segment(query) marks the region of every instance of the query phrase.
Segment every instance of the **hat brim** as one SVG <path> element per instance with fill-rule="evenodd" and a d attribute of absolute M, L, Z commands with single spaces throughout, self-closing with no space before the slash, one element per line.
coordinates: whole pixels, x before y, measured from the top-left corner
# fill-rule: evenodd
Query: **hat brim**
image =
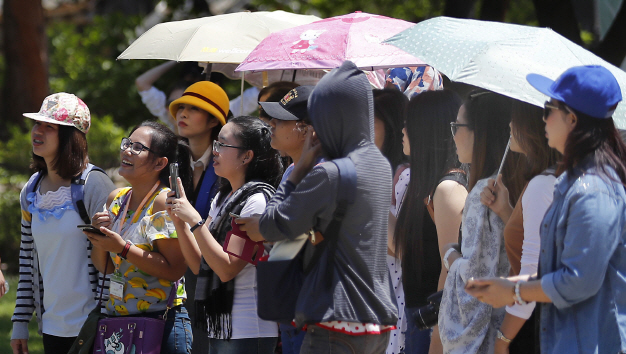
<path fill-rule="evenodd" d="M 270 117 L 281 120 L 292 121 L 297 121 L 302 120 L 293 114 L 282 107 L 279 102 L 259 102 L 263 109 Z"/>
<path fill-rule="evenodd" d="M 226 117 L 217 109 L 213 106 L 206 102 L 200 99 L 193 96 L 183 96 L 170 103 L 169 109 L 170 113 L 176 121 L 176 113 L 180 104 L 187 104 L 195 106 L 209 112 L 212 116 L 216 117 L 222 126 L 226 124 Z"/>
<path fill-rule="evenodd" d="M 560 101 L 564 101 L 561 95 L 554 93 L 551 87 L 555 81 L 548 78 L 544 76 L 537 74 L 527 74 L 526 79 L 531 86 L 545 95 L 549 97 Z"/>
<path fill-rule="evenodd" d="M 38 113 L 23 113 L 23 116 L 37 121 L 45 122 L 58 125 L 71 126 L 75 127 L 76 126 L 72 123 L 61 122 L 50 118 L 46 116 L 42 115 Z"/>

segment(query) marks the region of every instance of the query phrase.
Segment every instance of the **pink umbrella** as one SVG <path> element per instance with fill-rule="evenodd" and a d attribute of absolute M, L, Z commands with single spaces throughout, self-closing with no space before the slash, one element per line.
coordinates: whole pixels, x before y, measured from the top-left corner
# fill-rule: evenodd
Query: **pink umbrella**
<path fill-rule="evenodd" d="M 373 70 L 379 68 L 384 68 L 406 66 L 415 66 L 424 62 L 415 57 L 390 45 L 380 43 L 385 39 L 415 25 L 410 22 L 378 15 L 359 12 L 330 18 L 272 33 L 261 42 L 244 60 L 235 71 L 255 71 L 301 69 L 331 69 L 340 66 L 343 61 L 351 59 L 360 69 Z"/>

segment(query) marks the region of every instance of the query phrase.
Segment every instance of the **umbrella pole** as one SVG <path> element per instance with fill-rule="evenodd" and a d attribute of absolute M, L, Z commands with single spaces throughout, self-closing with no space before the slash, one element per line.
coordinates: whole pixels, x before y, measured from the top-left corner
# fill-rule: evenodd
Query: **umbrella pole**
<path fill-rule="evenodd" d="M 207 64 L 204 71 L 205 77 L 205 81 L 210 81 L 212 70 L 212 63 L 207 63 Z"/>
<path fill-rule="evenodd" d="M 298 71 L 294 69 L 293 72 L 292 78 L 292 82 L 295 82 L 297 72 Z"/>
<path fill-rule="evenodd" d="M 262 73 L 263 83 L 263 87 L 267 87 L 269 84 L 268 76 L 267 71 L 263 71 Z"/>
<path fill-rule="evenodd" d="M 244 112 L 244 81 L 245 71 L 242 71 L 241 74 L 241 87 L 240 106 L 240 115 L 244 115 L 243 110 Z"/>

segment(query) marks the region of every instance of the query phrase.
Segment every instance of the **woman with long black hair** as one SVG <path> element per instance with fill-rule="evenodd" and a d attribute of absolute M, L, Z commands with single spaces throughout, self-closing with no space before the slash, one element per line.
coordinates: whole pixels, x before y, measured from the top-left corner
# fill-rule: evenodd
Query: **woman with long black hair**
<path fill-rule="evenodd" d="M 450 123 L 455 121 L 462 100 L 453 92 L 449 90 L 428 91 L 416 96 L 409 102 L 403 135 L 403 151 L 410 159 L 410 169 L 404 170 L 395 187 L 399 209 L 392 245 L 395 250 L 395 257 L 401 261 L 402 280 L 401 285 L 404 290 L 404 312 L 399 316 L 406 316 L 407 328 L 405 335 L 405 353 L 429 353 L 431 330 L 420 331 L 413 318 L 413 313 L 420 307 L 427 305 L 427 297 L 443 288 L 446 272 L 442 267 L 441 259 L 446 245 L 457 242 L 461 220 L 461 214 L 467 193 L 465 188 L 466 180 L 464 171 L 459 169 L 460 165 L 453 148 L 453 142 L 450 133 Z M 423 200 L 433 200 L 435 219 L 432 218 Z"/>
<path fill-rule="evenodd" d="M 602 66 L 581 66 L 568 69 L 555 81 L 532 73 L 526 78 L 532 86 L 549 97 L 544 110 L 545 129 L 549 145 L 563 154 L 563 162 L 559 166 L 552 204 L 544 216 L 540 226 L 541 248 L 538 277 L 491 278 L 468 281 L 468 292 L 479 300 L 495 307 L 538 301 L 542 303 L 540 314 L 540 345 L 542 353 L 617 353 L 626 351 L 626 300 L 623 294 L 626 290 L 626 243 L 624 229 L 626 222 L 626 164 L 626 147 L 615 126 L 612 115 L 622 98 L 621 90 L 614 76 Z"/>

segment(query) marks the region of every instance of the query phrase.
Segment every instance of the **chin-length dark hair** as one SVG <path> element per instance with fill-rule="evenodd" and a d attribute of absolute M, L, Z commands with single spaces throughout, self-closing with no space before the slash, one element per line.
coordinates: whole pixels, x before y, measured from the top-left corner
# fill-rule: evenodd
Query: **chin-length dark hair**
<path fill-rule="evenodd" d="M 512 134 L 525 154 L 526 158 L 526 171 L 524 177 L 527 181 L 538 175 L 548 168 L 556 165 L 561 156 L 558 151 L 549 147 L 545 133 L 545 124 L 542 119 L 544 109 L 515 99 L 512 104 L 512 110 L 511 121 L 513 129 Z"/>
<path fill-rule="evenodd" d="M 575 114 L 577 118 L 577 122 L 574 128 L 569 134 L 566 140 L 562 163 L 557 171 L 559 174 L 566 171 L 572 175 L 576 166 L 584 159 L 588 156 L 592 157 L 601 174 L 610 179 L 614 180 L 608 172 L 607 166 L 612 167 L 615 171 L 620 180 L 621 184 L 626 185 L 626 145 L 621 138 L 619 132 L 615 126 L 613 118 L 603 119 L 595 118 L 573 109 L 570 107 L 566 107 Z"/>
<path fill-rule="evenodd" d="M 441 91 L 426 91 L 412 98 L 408 105 L 407 114 L 405 125 L 410 147 L 410 154 L 409 158 L 411 171 L 410 180 L 399 212 L 394 235 L 394 241 L 396 252 L 402 261 L 403 274 L 414 279 L 420 276 L 423 262 L 423 230 L 424 218 L 428 217 L 424 201 L 435 189 L 439 180 L 451 169 L 460 167 L 454 148 L 454 144 L 450 130 L 450 123 L 455 121 L 462 101 L 457 94 L 449 90 Z"/>
<path fill-rule="evenodd" d="M 183 185 L 186 195 L 191 195 L 193 192 L 193 185 L 191 165 L 191 152 L 188 144 L 186 140 L 179 137 L 164 125 L 154 121 L 144 121 L 132 129 L 130 135 L 139 128 L 144 127 L 151 129 L 150 148 L 148 152 L 153 161 L 160 157 L 165 157 L 169 160 L 167 166 L 162 169 L 159 174 L 159 178 L 160 182 L 167 186 L 170 186 L 169 178 L 170 172 L 170 163 L 178 163 L 179 167 L 179 176 Z"/>
<path fill-rule="evenodd" d="M 381 151 L 384 156 L 388 159 L 392 167 L 392 171 L 396 170 L 397 166 L 406 161 L 402 148 L 402 130 L 406 114 L 408 99 L 403 93 L 395 89 L 373 89 L 374 107 L 374 116 L 383 122 L 385 129 L 384 142 Z"/>
<path fill-rule="evenodd" d="M 48 173 L 48 167 L 55 171 L 61 178 L 68 180 L 80 174 L 87 166 L 89 162 L 88 155 L 88 147 L 85 133 L 72 126 L 58 125 L 58 138 L 59 144 L 55 158 L 51 162 L 52 166 L 47 166 L 45 160 L 41 157 L 33 153 L 32 156 L 31 168 L 36 172 Z"/>
<path fill-rule="evenodd" d="M 511 120 L 513 99 L 504 96 L 490 91 L 473 91 L 464 104 L 468 128 L 472 130 L 474 134 L 472 161 L 470 165 L 469 182 L 468 189 L 471 190 L 476 185 L 477 181 L 494 175 L 499 167 L 510 136 L 509 124 Z M 520 154 L 509 151 L 502 173 L 505 186 L 509 189 L 510 202 L 515 205 L 525 182 L 523 176 L 518 172 L 525 169 Z"/>
<path fill-rule="evenodd" d="M 238 145 L 244 148 L 239 150 L 239 157 L 248 150 L 253 151 L 253 158 L 247 166 L 245 173 L 245 182 L 254 181 L 261 181 L 277 187 L 282 177 L 283 167 L 278 151 L 272 148 L 270 144 L 271 138 L 271 133 L 268 125 L 260 119 L 250 116 L 239 116 L 228 121 L 236 126 L 233 132 Z M 221 185 L 219 190 L 220 194 L 217 203 L 220 204 L 228 194 L 232 191 L 232 187 L 227 179 L 220 177 Z"/>

